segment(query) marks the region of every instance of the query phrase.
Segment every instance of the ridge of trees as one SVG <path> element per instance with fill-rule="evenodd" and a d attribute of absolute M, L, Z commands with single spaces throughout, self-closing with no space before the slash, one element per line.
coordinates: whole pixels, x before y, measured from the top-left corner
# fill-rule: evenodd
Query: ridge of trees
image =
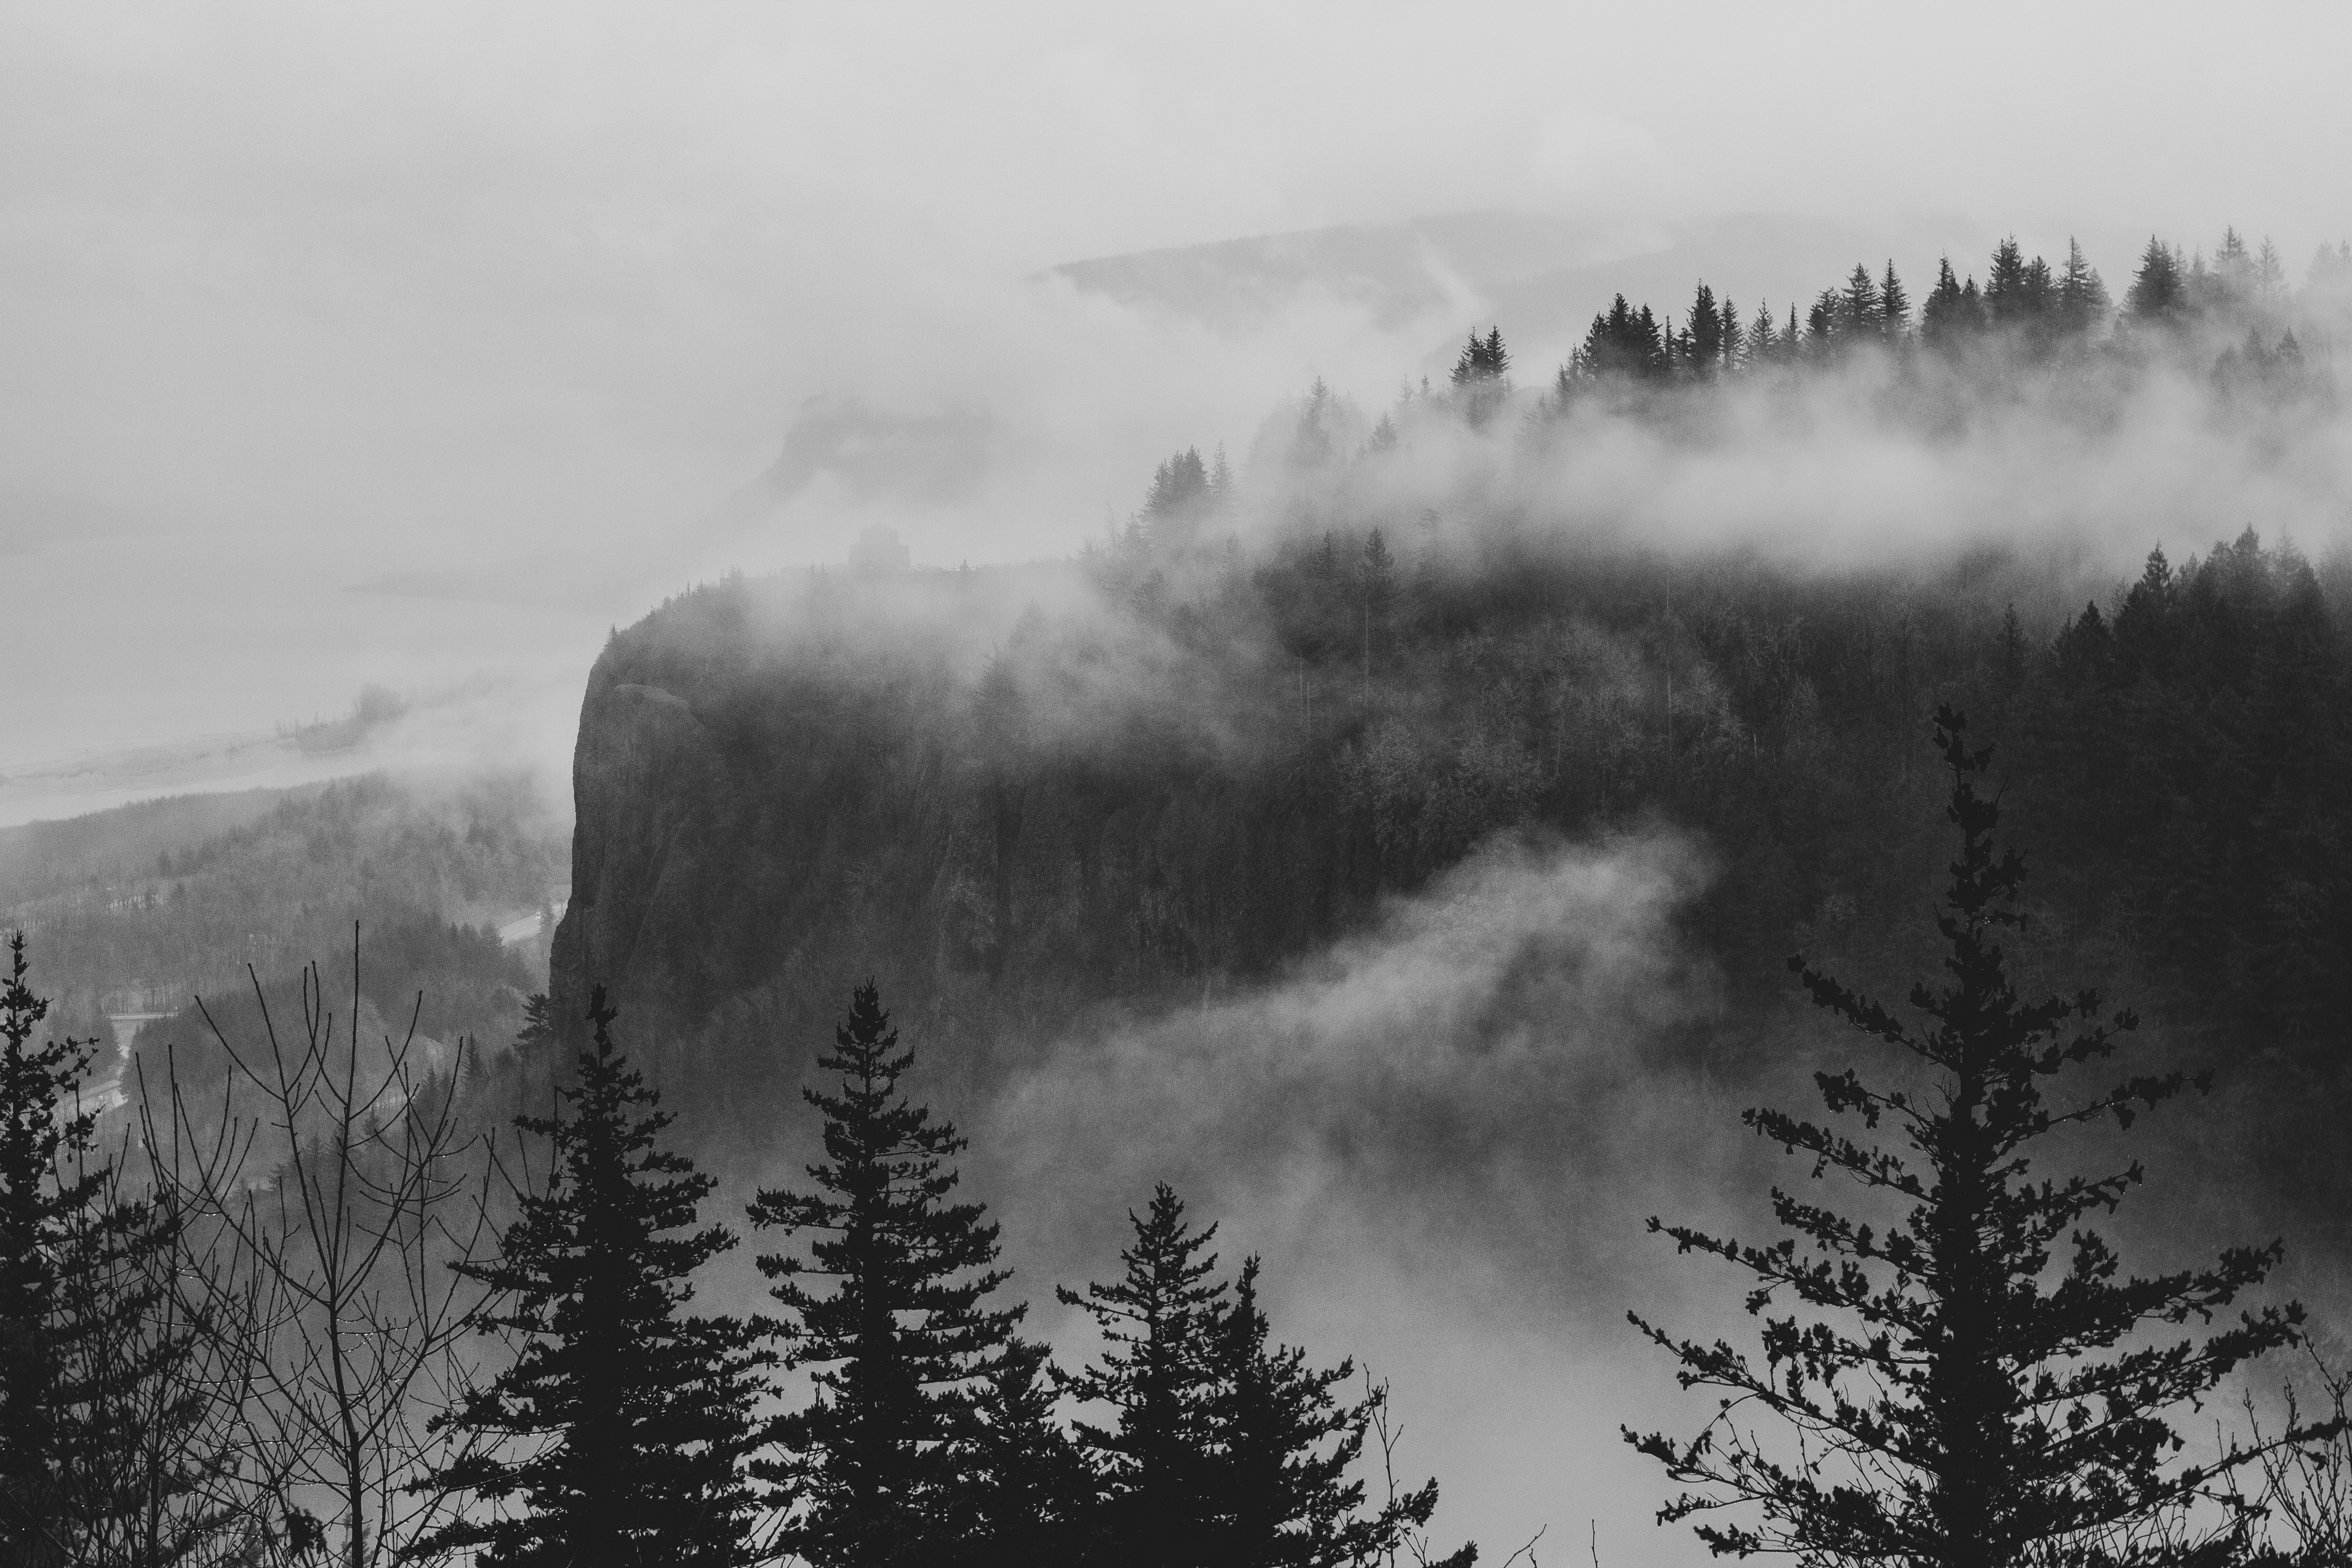
<path fill-rule="evenodd" d="M 261 1039 L 221 1040 L 238 1077 L 211 1111 L 170 1078 L 148 1087 L 121 1153 L 100 1157 L 96 1112 L 74 1108 L 94 1053 L 87 1040 L 34 1041 L 46 1008 L 29 990 L 22 933 L 0 1009 L 0 1533 L 13 1564 L 136 1568 L 185 1565 L 703 1563 L 1083 1565 L 1135 1563 L 1134 1479 L 1066 1425 L 1061 1407 L 1107 1373 L 1064 1374 L 1013 1331 L 1025 1308 L 997 1304 L 996 1228 L 978 1204 L 950 1202 L 961 1136 L 900 1090 L 911 1062 L 870 984 L 859 988 L 820 1070 L 840 1076 L 838 1091 L 808 1090 L 826 1137 L 811 1193 L 761 1192 L 749 1216 L 810 1249 L 763 1256 L 779 1318 L 695 1316 L 692 1283 L 736 1244 L 698 1215 L 715 1183 L 667 1143 L 670 1119 L 617 1043 L 601 990 L 571 1074 L 550 1077 L 557 1110 L 514 1116 L 514 1153 L 496 1155 L 463 1068 L 416 1073 L 403 1045 L 373 1064 L 307 984 L 300 1030 L 283 1037 L 261 1001 Z M 1436 1483 L 1370 1508 L 1358 1470 L 1385 1391 L 1341 1398 L 1354 1364 L 1319 1371 L 1271 1340 L 1252 1258 L 1231 1301 L 1169 1323 L 1160 1348 L 1182 1377 L 1188 1492 L 1175 1539 L 1226 1563 L 1279 1568 L 1365 1568 L 1421 1542 Z M 522 1046 L 551 1069 L 556 1023 L 535 997 Z M 806 1401 L 778 1413 L 777 1371 L 815 1372 Z M 1094 1437 L 1116 1451 L 1131 1414 L 1114 1405 Z"/>

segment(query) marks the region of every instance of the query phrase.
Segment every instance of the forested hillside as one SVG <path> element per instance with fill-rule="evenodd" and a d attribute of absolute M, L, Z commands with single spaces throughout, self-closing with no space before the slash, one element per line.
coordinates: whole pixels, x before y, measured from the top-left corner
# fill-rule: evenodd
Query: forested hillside
<path fill-rule="evenodd" d="M 590 679 L 577 759 L 576 900 L 558 938 L 552 981 L 560 1017 L 577 1017 L 591 981 L 611 984 L 679 1082 L 727 1081 L 731 1114 L 758 1119 L 792 1083 L 759 1065 L 776 1040 L 808 1037 L 843 986 L 872 971 L 977 1084 L 1095 1019 L 1194 1003 L 1307 957 L 1498 834 L 1596 837 L 1664 824 L 1702 844 L 1713 875 L 1681 917 L 1737 998 L 1685 1047 L 1731 1068 L 1775 1049 L 1792 1014 L 1781 960 L 1800 946 L 1899 991 L 1923 957 L 1916 912 L 1939 875 L 1936 789 L 1920 742 L 1932 708 L 1952 702 L 1996 742 L 2011 826 L 2035 863 L 2040 950 L 2116 983 L 2164 1022 L 2165 1050 L 2233 1066 L 2231 1114 L 2254 1118 L 2268 1182 L 2328 1222 L 2340 1183 L 2352 870 L 2347 857 L 2347 575 L 2225 516 L 2188 552 L 2178 537 L 2104 554 L 2064 532 L 1930 539 L 1880 565 L 1839 568 L 1764 538 L 1656 543 L 1559 478 L 1559 455 L 1644 426 L 1698 456 L 1740 437 L 1738 398 L 1785 399 L 1792 442 L 1828 418 L 1813 390 L 1874 402 L 1860 418 L 1933 445 L 2005 408 L 2069 423 L 2086 447 L 2136 418 L 2150 388 L 2189 386 L 2215 442 L 2291 444 L 2334 396 L 2322 350 L 2341 319 L 2346 258 L 2324 251 L 2303 290 L 2231 234 L 2210 262 L 2154 241 L 2118 302 L 2077 252 L 2060 268 L 2002 247 L 1981 286 L 1946 268 L 1916 321 L 1894 269 L 1861 268 L 1790 327 L 1747 321 L 1705 289 L 1681 327 L 1619 302 L 1542 392 L 1518 391 L 1501 330 L 1473 335 L 1447 387 L 1410 389 L 1375 423 L 1319 384 L 1234 467 L 1190 448 L 1160 466 L 1137 513 L 1076 568 L 737 578 L 686 595 L 614 638 Z"/>
<path fill-rule="evenodd" d="M 362 928 L 365 992 L 387 1014 L 406 1015 L 421 990 L 427 998 L 420 1027 L 437 1038 L 469 1033 L 500 1045 L 520 1026 L 522 997 L 538 985 L 537 952 L 505 948 L 491 926 L 551 910 L 564 888 L 562 838 L 527 780 L 495 777 L 443 785 L 373 775 L 299 790 L 178 798 L 9 830 L 0 840 L 0 894 L 9 923 L 33 939 L 37 975 L 73 1035 L 110 1039 L 106 1015 L 167 1014 L 144 1027 L 187 1043 L 202 1032 L 189 1005 L 198 994 L 216 1002 L 247 990 L 247 964 L 274 982 L 311 962 L 347 959 L 355 921 Z"/>

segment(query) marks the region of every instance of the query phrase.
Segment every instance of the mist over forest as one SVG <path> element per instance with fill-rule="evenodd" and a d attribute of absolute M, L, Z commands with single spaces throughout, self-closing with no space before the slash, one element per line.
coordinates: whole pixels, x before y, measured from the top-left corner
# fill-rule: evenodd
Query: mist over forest
<path fill-rule="evenodd" d="M 883 1568 L 1671 1566 L 1766 1552 L 1822 1568 L 2319 1568 L 2352 1558 L 2352 280 L 2324 25 L 2298 13 L 2125 34 L 2050 13 L 1887 33 L 1904 63 L 1818 80 L 1852 18 L 1698 11 L 1677 44 L 1632 15 L 1045 16 L 785 16 L 320 18 L 265 5 L 191 19 L 0 16 L 0 547 L 19 653 L 0 701 L 0 1565 L 644 1564 Z"/>

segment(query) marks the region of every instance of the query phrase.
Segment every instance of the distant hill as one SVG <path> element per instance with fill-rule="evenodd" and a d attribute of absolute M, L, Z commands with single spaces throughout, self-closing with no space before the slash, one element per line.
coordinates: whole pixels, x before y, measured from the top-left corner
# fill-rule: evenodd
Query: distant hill
<path fill-rule="evenodd" d="M 0 830 L 0 924 L 26 931 L 37 988 L 53 999 L 68 1033 L 103 1035 L 105 1015 L 176 1011 L 196 994 L 217 997 L 245 989 L 247 964 L 274 982 L 317 960 L 330 974 L 347 971 L 353 922 L 362 927 L 363 988 L 387 1017 L 425 994 L 424 1029 L 439 1037 L 468 1034 L 500 1044 L 520 1025 L 522 996 L 541 986 L 546 943 L 535 917 L 562 901 L 568 879 L 563 826 L 526 781 L 501 776 L 435 784 L 372 775 L 326 784 L 157 800 L 58 822 Z M 512 923 L 521 940 L 502 944 L 496 927 Z"/>

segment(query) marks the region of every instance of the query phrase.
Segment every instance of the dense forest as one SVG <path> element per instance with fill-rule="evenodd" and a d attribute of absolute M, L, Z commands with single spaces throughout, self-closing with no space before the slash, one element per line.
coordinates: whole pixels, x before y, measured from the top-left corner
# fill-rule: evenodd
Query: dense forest
<path fill-rule="evenodd" d="M 1132 516 L 1067 564 L 923 571 L 879 537 L 850 570 L 727 576 L 614 632 L 583 694 L 569 888 L 543 994 L 490 923 L 559 895 L 562 854 L 519 784 L 425 795 L 382 779 L 0 847 L 25 952 L 7 997 L 5 1318 L 5 1527 L 26 1562 L 1468 1564 L 1380 1376 L 1284 1338 L 1317 1250 L 1258 1250 L 1269 1233 L 1399 1246 L 1568 1338 L 1598 1297 L 1620 1334 L 1591 1356 L 1658 1352 L 1654 1400 L 1605 1412 L 1657 1486 L 1633 1510 L 1806 1562 L 2328 1563 L 2347 1550 L 2344 1343 L 2352 995 L 2352 563 L 2224 514 L 2196 539 L 1946 530 L 1856 564 L 1759 532 L 1672 538 L 1574 483 L 1578 456 L 1639 430 L 1657 465 L 1849 423 L 1927 449 L 2044 437 L 2088 449 L 2147 419 L 2285 469 L 2336 416 L 2332 351 L 2352 300 L 2352 249 L 2324 250 L 2303 284 L 2231 232 L 2209 258 L 2153 240 L 2116 294 L 2076 248 L 2055 267 L 2005 241 L 1979 279 L 1946 262 L 1916 307 L 1894 265 L 1864 266 L 1801 308 L 1738 309 L 1704 283 L 1679 318 L 1614 300 L 1545 386 L 1519 388 L 1502 324 L 1472 333 L 1444 385 L 1411 384 L 1374 420 L 1321 380 L 1271 418 L 1240 462 L 1190 444 L 1157 466 Z M 135 994 L 144 1100 L 82 1118 L 99 1014 Z M 1657 1258 L 1601 1234 L 1641 1160 L 1674 1167 Z M 1364 981 L 1385 964 L 1454 967 L 1444 1009 Z M 1780 1154 L 1855 1178 L 1859 1198 L 1782 1190 Z M 2285 1408 L 2252 1392 L 2296 1348 L 2320 1358 Z M 1739 1405 L 1690 1435 L 1675 1381 Z M 1754 1278 L 1667 1287 L 1675 1251 Z"/>
<path fill-rule="evenodd" d="M 426 999 L 420 1026 L 434 1037 L 508 1040 L 521 1025 L 523 997 L 540 986 L 544 951 L 507 950 L 491 927 L 537 912 L 550 924 L 565 883 L 562 832 L 534 787 L 520 775 L 437 784 L 373 775 L 301 790 L 179 797 L 0 833 L 0 903 L 11 926 L 35 937 L 34 975 L 70 1034 L 105 1037 L 108 1016 L 165 1016 L 143 1026 L 186 1037 L 197 994 L 236 1005 L 250 965 L 270 982 L 289 981 L 303 964 L 349 947 L 353 921 L 368 932 L 367 998 L 385 1014 L 406 1016 L 420 994 Z"/>

